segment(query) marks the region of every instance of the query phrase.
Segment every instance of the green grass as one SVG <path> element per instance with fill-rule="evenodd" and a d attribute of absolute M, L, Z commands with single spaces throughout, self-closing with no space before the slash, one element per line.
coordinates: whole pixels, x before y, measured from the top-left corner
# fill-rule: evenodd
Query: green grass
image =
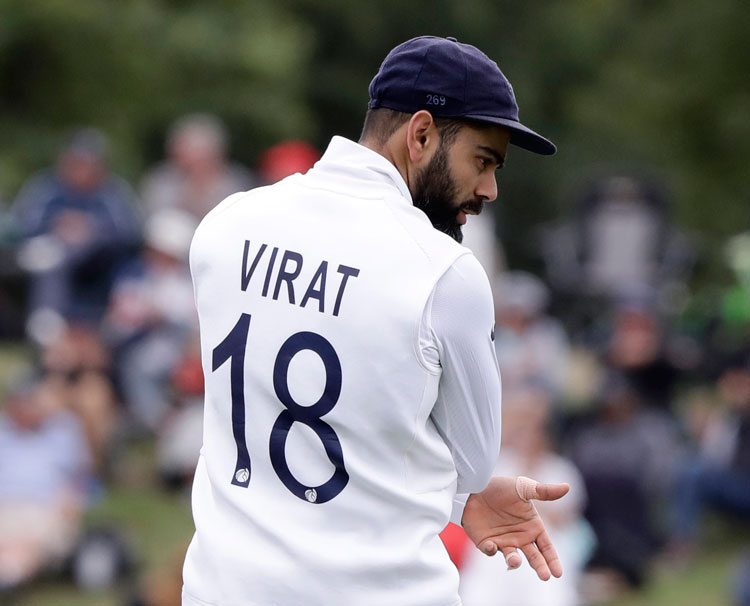
<path fill-rule="evenodd" d="M 45 581 L 23 593 L 18 602 L 13 603 L 19 606 L 122 606 L 126 599 L 125 593 L 113 590 L 100 592 L 82 593 L 73 586 L 51 581 Z"/>
<path fill-rule="evenodd" d="M 739 555 L 750 547 L 750 528 L 746 523 L 711 515 L 707 515 L 702 530 L 702 545 L 694 561 L 679 570 L 659 571 L 645 588 L 639 591 L 630 593 L 610 603 L 606 606 L 731 606 L 731 589 L 734 582 L 735 569 Z"/>
<path fill-rule="evenodd" d="M 30 352 L 30 348 L 26 345 L 22 343 L 0 343 L 0 392 L 1 394 L 7 381 L 12 379 L 19 371 L 22 371 L 25 365 L 25 361 L 29 359 Z"/>
<path fill-rule="evenodd" d="M 57 574 L 48 576 L 23 591 L 13 606 L 123 606 L 136 590 L 144 586 L 152 577 L 175 575 L 193 531 L 193 525 L 186 495 L 167 492 L 158 485 L 153 469 L 153 443 L 143 442 L 129 447 L 115 467 L 113 484 L 87 514 L 85 523 L 88 528 L 114 528 L 125 538 L 134 557 L 135 573 L 133 578 L 109 590 L 90 592 L 77 589 L 69 578 Z"/>
<path fill-rule="evenodd" d="M 28 587 L 13 604 L 17 606 L 124 606 L 134 587 L 143 586 L 153 577 L 175 578 L 179 573 L 179 565 L 193 529 L 187 496 L 166 492 L 159 486 L 155 475 L 153 445 L 149 440 L 128 445 L 115 459 L 110 483 L 101 499 L 87 514 L 86 523 L 89 527 L 116 527 L 128 540 L 135 557 L 136 573 L 132 583 L 97 592 L 85 592 L 78 589 L 63 575 L 50 575 Z M 742 550 L 750 547 L 750 527 L 715 517 L 709 517 L 704 528 L 704 547 L 694 562 L 683 571 L 656 572 L 646 587 L 636 592 L 631 592 L 603 606 L 729 606 L 733 570 L 737 556 Z M 0 349 L 0 381 L 11 375 L 26 352 L 24 347 L 3 345 Z"/>
<path fill-rule="evenodd" d="M 732 554 L 726 553 L 702 558 L 684 572 L 664 574 L 639 591 L 630 593 L 610 603 L 613 606 L 728 606 L 730 602 L 730 574 Z"/>
<path fill-rule="evenodd" d="M 105 523 L 117 526 L 131 538 L 139 569 L 138 577 L 141 581 L 155 572 L 173 570 L 175 561 L 180 558 L 192 533 L 192 523 L 185 498 L 165 493 L 144 476 L 137 481 L 129 480 L 129 485 L 109 491 L 105 499 L 95 507 L 88 517 L 89 524 L 98 525 Z M 704 549 L 690 566 L 681 571 L 659 572 L 644 589 L 624 595 L 605 606 L 730 606 L 730 586 L 735 560 L 740 551 L 750 545 L 750 530 L 745 526 L 737 526 L 722 520 L 710 520 Z M 81 592 L 64 579 L 48 579 L 33 587 L 22 596 L 17 606 L 123 606 L 128 591 L 121 587 L 106 592 L 92 593 Z M 129 459 L 140 466 L 147 462 L 147 449 L 141 445 L 141 452 L 129 455 Z"/>

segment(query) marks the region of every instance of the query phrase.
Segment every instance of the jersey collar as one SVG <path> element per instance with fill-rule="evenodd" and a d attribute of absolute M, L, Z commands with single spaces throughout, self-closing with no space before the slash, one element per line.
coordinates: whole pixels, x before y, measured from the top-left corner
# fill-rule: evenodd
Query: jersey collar
<path fill-rule="evenodd" d="M 346 138 L 339 136 L 334 136 L 319 163 L 320 165 L 333 164 L 340 166 L 345 166 L 351 170 L 365 171 L 371 179 L 394 186 L 398 189 L 402 197 L 406 199 L 410 205 L 413 204 L 411 194 L 405 181 L 394 165 L 383 156 L 372 150 Z"/>

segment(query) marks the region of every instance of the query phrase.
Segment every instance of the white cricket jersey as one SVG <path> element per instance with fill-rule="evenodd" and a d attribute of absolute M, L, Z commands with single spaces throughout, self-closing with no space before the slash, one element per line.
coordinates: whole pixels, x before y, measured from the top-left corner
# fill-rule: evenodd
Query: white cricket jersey
<path fill-rule="evenodd" d="M 183 606 L 365 606 L 446 606 L 458 604 L 458 575 L 437 535 L 448 522 L 457 487 L 468 493 L 485 488 L 499 449 L 500 385 L 491 339 L 492 305 L 488 280 L 469 251 L 433 228 L 425 214 L 413 206 L 408 188 L 395 167 L 378 153 L 336 136 L 323 157 L 306 175 L 294 175 L 275 185 L 231 196 L 207 215 L 196 232 L 191 249 L 191 265 L 200 324 L 205 390 L 204 442 L 193 485 L 193 513 L 196 529 L 184 566 Z M 469 344 L 439 333 L 458 332 L 460 323 L 466 324 Z M 442 292 L 447 284 L 465 284 L 465 290 Z"/>

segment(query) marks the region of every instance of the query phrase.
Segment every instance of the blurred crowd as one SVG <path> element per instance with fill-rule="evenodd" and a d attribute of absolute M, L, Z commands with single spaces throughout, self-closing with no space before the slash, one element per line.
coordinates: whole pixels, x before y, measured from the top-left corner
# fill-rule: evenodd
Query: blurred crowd
<path fill-rule="evenodd" d="M 597 177 L 582 192 L 572 213 L 538 229 L 541 271 L 532 273 L 507 266 L 500 242 L 487 239 L 494 220 L 484 214 L 467 225 L 465 241 L 493 277 L 496 311 L 495 343 L 503 381 L 503 443 L 496 471 L 530 476 L 541 481 L 570 483 L 571 493 L 559 502 L 538 504 L 566 569 L 562 578 L 540 583 L 531 569 L 507 572 L 504 563 L 482 557 L 476 550 L 467 548 L 459 530 L 450 528 L 445 541 L 461 573 L 464 606 L 604 604 L 626 592 L 642 589 L 659 570 L 687 571 L 707 536 L 705 520 L 712 515 L 734 530 L 736 524 L 750 526 L 750 231 L 739 233 L 727 241 L 723 251 L 730 283 L 716 290 L 710 305 L 696 306 L 690 280 L 700 258 L 698 241 L 677 224 L 667 195 L 657 182 L 625 173 Z M 750 571 L 745 557 L 734 580 L 726 580 L 734 604 L 750 605 L 747 579 Z"/>
<path fill-rule="evenodd" d="M 137 188 L 116 174 L 110 165 L 110 143 L 100 131 L 88 128 L 74 132 L 62 146 L 52 167 L 29 177 L 3 215 L 0 245 L 0 338 L 29 344 L 30 353 L 20 368 L 8 371 L 0 403 L 0 597 L 54 568 L 70 570 L 81 585 L 100 587 L 121 572 L 124 545 L 98 530 L 97 540 L 84 532 L 86 512 L 116 480 L 114 460 L 126 445 L 145 440 L 154 444 L 156 470 L 164 489 L 188 489 L 202 440 L 202 377 L 197 321 L 188 262 L 189 247 L 194 230 L 204 215 L 229 194 L 274 182 L 290 174 L 306 171 L 320 156 L 315 147 L 300 141 L 285 141 L 263 152 L 254 171 L 230 160 L 226 127 L 214 115 L 194 114 L 177 119 L 166 136 L 164 161 L 146 172 Z M 165 605 L 179 599 L 144 596 L 133 603 Z"/>
<path fill-rule="evenodd" d="M 566 568 L 563 578 L 539 583 L 529 568 L 508 572 L 500 558 L 483 558 L 456 526 L 447 528 L 443 539 L 461 574 L 461 595 L 466 606 L 600 604 L 626 590 L 642 587 L 659 566 L 688 566 L 704 539 L 702 519 L 708 514 L 726 517 L 730 525 L 750 521 L 750 232 L 739 233 L 725 244 L 729 283 L 700 314 L 690 307 L 691 273 L 701 257 L 695 241 L 675 222 L 669 198 L 657 184 L 631 175 L 606 175 L 591 182 L 573 212 L 539 231 L 539 271 L 531 272 L 508 266 L 491 207 L 466 225 L 465 241 L 488 270 L 496 300 L 495 343 L 503 380 L 503 446 L 496 472 L 526 475 L 542 481 L 571 483 L 571 493 L 559 502 L 538 504 Z M 3 213 L 0 252 L 0 339 L 29 342 L 30 353 L 22 368 L 8 372 L 0 401 L 0 592 L 8 592 L 75 560 L 74 579 L 84 586 L 97 584 L 103 558 L 87 556 L 81 546 L 96 544 L 85 532 L 86 512 L 113 483 L 113 458 L 130 441 L 147 440 L 155 443 L 155 467 L 164 490 L 188 490 L 201 443 L 203 381 L 188 259 L 191 236 L 200 219 L 225 196 L 308 170 L 321 154 L 303 141 L 285 141 L 266 151 L 252 170 L 230 160 L 229 135 L 216 116 L 200 114 L 178 118 L 166 136 L 164 162 L 148 170 L 136 187 L 117 175 L 109 164 L 110 142 L 96 129 L 76 131 L 61 148 L 53 167 L 30 177 Z M 137 604 L 160 606 L 177 603 L 173 593 L 138 596 Z M 113 554 L 111 575 L 121 554 Z"/>

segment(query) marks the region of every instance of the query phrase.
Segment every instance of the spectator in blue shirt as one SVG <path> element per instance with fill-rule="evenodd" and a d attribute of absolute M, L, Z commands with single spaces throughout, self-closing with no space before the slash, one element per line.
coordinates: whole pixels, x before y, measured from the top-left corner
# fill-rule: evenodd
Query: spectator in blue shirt
<path fill-rule="evenodd" d="M 55 169 L 44 171 L 30 178 L 22 188 L 12 208 L 21 244 L 18 252 L 20 266 L 30 273 L 29 313 L 28 332 L 36 340 L 42 340 L 63 323 L 70 320 L 98 322 L 107 302 L 111 277 L 115 267 L 135 249 L 140 237 L 140 225 L 133 191 L 123 179 L 109 172 L 107 165 L 107 142 L 101 133 L 90 128 L 76 133 L 60 153 Z"/>
<path fill-rule="evenodd" d="M 78 420 L 71 412 L 62 407 L 46 385 L 31 377 L 22 377 L 14 382 L 8 390 L 0 414 L 0 591 L 10 589 L 32 578 L 47 567 L 60 561 L 71 552 L 79 535 L 91 460 L 85 436 Z"/>

